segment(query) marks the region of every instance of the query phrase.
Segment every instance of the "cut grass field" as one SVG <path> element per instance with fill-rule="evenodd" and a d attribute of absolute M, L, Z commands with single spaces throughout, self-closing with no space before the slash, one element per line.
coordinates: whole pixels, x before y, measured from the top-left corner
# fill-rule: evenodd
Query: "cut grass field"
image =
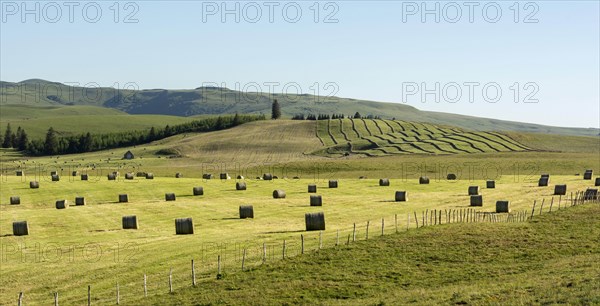
<path fill-rule="evenodd" d="M 531 223 L 486 223 L 454 224 L 423 228 L 322 250 L 276 263 L 254 268 L 250 271 L 226 275 L 224 279 L 204 281 L 194 288 L 189 286 L 172 294 L 164 293 L 144 299 L 135 299 L 134 303 L 149 305 L 208 305 L 212 304 L 245 305 L 487 305 L 600 305 L 600 218 L 600 205 L 588 204 L 534 217 Z"/>
<path fill-rule="evenodd" d="M 336 119 L 317 121 L 317 135 L 326 147 L 319 153 L 330 155 L 340 155 L 359 154 L 369 156 L 380 156 L 396 154 L 433 154 L 437 155 L 460 154 L 533 151 L 533 149 L 516 141 L 505 134 L 494 132 L 483 132 L 465 131 L 455 128 L 437 126 L 429 124 L 390 120 L 372 119 Z"/>
<path fill-rule="evenodd" d="M 310 179 L 282 179 L 271 181 L 246 180 L 249 190 L 236 192 L 234 180 L 201 180 L 194 178 L 163 178 L 108 181 L 106 176 L 93 177 L 87 182 L 66 175 L 58 182 L 51 182 L 45 171 L 39 178 L 41 189 L 29 189 L 28 182 L 34 177 L 32 172 L 27 177 L 3 176 L 0 200 L 0 241 L 3 250 L 0 289 L 0 304 L 10 303 L 20 291 L 24 291 L 29 304 L 50 303 L 54 291 L 60 292 L 61 303 L 80 304 L 85 302 L 87 285 L 93 285 L 94 303 L 104 304 L 114 302 L 114 288 L 117 281 L 121 289 L 121 299 L 124 304 L 137 304 L 142 293 L 141 282 L 144 272 L 149 275 L 149 294 L 156 295 L 169 289 L 166 284 L 169 267 L 173 269 L 173 283 L 177 292 L 189 285 L 189 260 L 196 259 L 199 280 L 203 281 L 214 278 L 217 254 L 223 255 L 223 266 L 228 272 L 238 268 L 242 249 L 249 249 L 246 268 L 260 265 L 262 244 L 267 243 L 269 250 L 269 262 L 279 258 L 281 242 L 287 240 L 289 257 L 299 253 L 300 234 L 306 235 L 306 249 L 316 249 L 318 233 L 304 233 L 304 213 L 323 211 L 326 217 L 327 229 L 324 235 L 324 245 L 333 246 L 338 229 L 342 238 L 351 233 L 353 223 L 357 223 L 360 236 L 365 236 L 365 222 L 371 221 L 373 235 L 377 235 L 381 218 L 386 218 L 387 233 L 393 233 L 393 214 L 401 216 L 400 227 L 406 228 L 405 215 L 435 209 L 459 209 L 468 207 L 467 187 L 471 185 L 485 186 L 483 181 L 434 181 L 429 185 L 419 185 L 416 179 L 391 179 L 391 187 L 379 187 L 376 179 L 343 179 L 338 189 L 328 189 L 326 179 L 317 180 L 318 194 L 323 195 L 323 207 L 310 207 L 307 185 L 316 181 Z M 537 181 L 521 181 L 509 176 L 498 179 L 496 189 L 482 189 L 484 204 L 480 211 L 494 211 L 495 200 L 511 200 L 513 212 L 530 211 L 533 201 L 545 198 L 547 204 L 552 196 L 554 184 L 567 183 L 569 191 L 582 190 L 594 183 L 575 176 L 551 176 L 550 187 L 537 187 Z M 188 236 L 175 236 L 174 218 L 193 217 L 196 233 Z M 72 202 L 76 196 L 85 196 L 88 205 L 58 210 L 54 207 L 55 200 L 66 199 Z M 31 235 L 19 237 L 10 235 L 12 221 L 28 220 Z M 121 217 L 125 215 L 138 215 L 140 226 L 139 230 L 121 230 Z M 255 219 L 238 220 L 238 205 L 254 205 Z M 397 203 L 393 201 L 395 190 L 409 190 L 409 202 Z M 288 196 L 284 199 L 273 199 L 271 194 L 274 189 L 284 189 Z M 197 197 L 191 195 L 193 186 L 204 186 L 205 195 Z M 177 196 L 177 202 L 164 202 L 164 194 L 173 191 Z M 21 196 L 21 205 L 8 205 L 9 196 Z M 129 194 L 129 203 L 117 203 L 117 194 Z M 348 291 L 339 297 L 359 298 L 363 295 L 354 296 Z M 378 298 L 385 298 L 384 291 L 379 291 Z M 296 296 L 292 291 L 282 296 Z M 289 302 L 303 302 L 295 298 Z"/>

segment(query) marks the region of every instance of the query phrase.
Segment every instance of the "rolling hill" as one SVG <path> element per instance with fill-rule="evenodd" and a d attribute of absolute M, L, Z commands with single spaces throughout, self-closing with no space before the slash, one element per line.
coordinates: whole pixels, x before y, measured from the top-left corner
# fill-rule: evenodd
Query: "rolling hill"
<path fill-rule="evenodd" d="M 450 125 L 462 128 L 483 131 L 516 131 L 555 134 L 593 136 L 599 136 L 600 128 L 564 128 L 445 113 L 421 111 L 413 107 L 398 103 L 386 103 L 345 98 L 307 95 L 255 93 L 247 94 L 225 88 L 213 87 L 200 87 L 195 89 L 181 90 L 152 89 L 142 90 L 129 90 L 125 89 L 72 87 L 59 83 L 36 79 L 16 83 L 0 82 L 0 105 L 26 105 L 49 106 L 86 105 L 116 109 L 131 114 L 156 114 L 178 116 L 192 116 L 202 114 L 262 113 L 266 114 L 270 113 L 272 99 L 278 99 L 282 107 L 282 111 L 285 116 L 291 116 L 297 114 L 321 113 L 328 114 L 336 113 L 350 115 L 358 111 L 363 115 L 379 115 L 388 119 L 394 118 L 405 121 L 424 122 L 441 125 Z"/>

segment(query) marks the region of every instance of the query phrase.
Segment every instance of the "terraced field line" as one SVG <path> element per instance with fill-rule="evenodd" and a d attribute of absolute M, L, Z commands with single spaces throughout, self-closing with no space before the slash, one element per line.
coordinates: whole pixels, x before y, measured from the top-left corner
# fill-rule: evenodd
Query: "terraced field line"
<path fill-rule="evenodd" d="M 470 154 L 474 153 L 457 147 L 455 143 L 438 138 L 435 140 L 438 141 L 446 143 L 450 145 L 454 149 L 458 151 L 464 152 Z"/>
<path fill-rule="evenodd" d="M 474 139 L 463 134 L 460 135 L 456 135 L 454 136 L 461 137 L 467 139 L 476 143 L 480 143 L 483 144 L 493 150 L 494 151 L 499 152 L 501 151 L 492 146 L 488 143 L 484 141 L 480 140 Z"/>
<path fill-rule="evenodd" d="M 360 139 L 364 138 L 358 131 L 356 128 L 354 119 L 350 119 L 350 121 L 352 125 L 352 130 L 357 134 Z"/>
<path fill-rule="evenodd" d="M 375 119 L 373 121 L 378 130 L 379 130 L 380 134 L 385 134 L 379 125 L 377 121 L 379 120 Z"/>
<path fill-rule="evenodd" d="M 485 151 L 477 147 L 472 143 L 468 141 L 461 139 L 454 138 L 453 136 L 449 135 L 442 137 L 442 139 L 445 138 L 450 139 L 455 141 L 459 141 L 467 144 L 475 150 L 476 150 L 482 153 L 485 153 Z"/>
<path fill-rule="evenodd" d="M 466 134 L 479 136 L 480 137 L 486 140 L 497 144 L 502 146 L 511 151 L 518 151 L 511 148 L 509 147 L 503 143 L 499 142 L 495 140 L 491 139 L 483 134 L 486 132 L 480 133 L 476 133 L 468 132 L 470 133 L 466 133 Z"/>
<path fill-rule="evenodd" d="M 395 133 L 395 130 L 387 120 L 383 120 L 384 123 L 391 129 L 392 133 Z"/>
<path fill-rule="evenodd" d="M 495 132 L 486 132 L 489 134 L 497 136 L 497 137 L 506 141 L 514 145 L 514 146 L 519 147 L 525 150 L 532 150 L 532 149 L 521 144 L 510 137 L 510 136 L 502 134 Z"/>
<path fill-rule="evenodd" d="M 366 130 L 369 134 L 369 136 L 373 136 L 372 132 L 369 129 L 367 125 L 365 120 L 361 118 L 360 120 L 361 120 L 364 125 L 364 126 Z"/>
<path fill-rule="evenodd" d="M 342 134 L 347 142 L 350 142 L 351 141 L 347 134 L 344 132 L 343 127 L 343 123 L 342 119 L 339 119 L 340 129 L 341 134 Z"/>
<path fill-rule="evenodd" d="M 318 124 L 315 124 L 315 134 L 316 136 L 319 140 L 324 147 L 325 145 L 325 144 L 323 140 L 320 136 L 318 132 Z"/>
<path fill-rule="evenodd" d="M 327 123 L 327 131 L 332 140 L 333 140 L 334 144 L 336 144 L 337 146 L 338 143 L 335 138 L 331 132 L 330 125 L 330 121 L 328 118 Z"/>
<path fill-rule="evenodd" d="M 405 131 L 406 130 L 402 124 L 401 124 L 397 121 L 391 121 L 394 123 L 399 127 L 400 127 L 401 131 Z"/>
<path fill-rule="evenodd" d="M 343 123 L 346 127 L 348 131 L 348 127 L 349 128 L 349 132 L 347 133 L 351 133 L 354 135 L 350 138 L 355 139 L 361 139 L 361 137 L 354 128 L 353 123 L 352 124 L 353 120 L 351 119 L 343 119 L 344 123 Z"/>
<path fill-rule="evenodd" d="M 449 151 L 446 150 L 441 148 L 438 144 L 432 142 L 426 141 L 421 141 L 424 143 L 430 144 L 436 148 L 437 150 L 448 153 L 453 154 L 457 154 L 457 152 Z"/>

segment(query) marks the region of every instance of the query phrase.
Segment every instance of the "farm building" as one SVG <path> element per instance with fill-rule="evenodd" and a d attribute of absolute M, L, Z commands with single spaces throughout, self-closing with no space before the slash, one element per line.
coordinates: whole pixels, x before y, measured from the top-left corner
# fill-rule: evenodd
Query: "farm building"
<path fill-rule="evenodd" d="M 134 159 L 134 154 L 130 151 L 128 151 L 124 154 L 123 159 L 129 160 Z"/>

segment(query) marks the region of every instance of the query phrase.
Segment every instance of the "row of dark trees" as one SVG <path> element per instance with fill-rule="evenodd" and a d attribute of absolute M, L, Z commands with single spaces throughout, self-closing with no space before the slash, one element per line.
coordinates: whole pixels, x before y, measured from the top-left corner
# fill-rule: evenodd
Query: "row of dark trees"
<path fill-rule="evenodd" d="M 346 116 L 342 114 L 331 114 L 333 115 L 325 114 L 320 114 L 316 115 L 312 114 L 309 114 L 305 116 L 304 114 L 293 115 L 292 120 L 319 120 L 340 119 L 344 119 Z M 381 116 L 367 115 L 369 116 L 363 117 L 359 112 L 355 112 L 354 116 L 348 116 L 349 119 L 355 118 L 356 119 L 364 118 L 367 119 L 381 119 Z"/>
<path fill-rule="evenodd" d="M 143 144 L 179 134 L 193 132 L 207 132 L 226 129 L 245 123 L 258 120 L 265 120 L 265 115 L 241 115 L 235 114 L 235 116 L 222 116 L 196 120 L 181 124 L 170 126 L 168 125 L 163 128 L 153 128 L 143 131 L 131 131 L 115 133 L 101 134 L 94 134 L 88 133 L 72 136 L 60 136 L 58 132 L 51 127 L 47 131 L 45 139 L 37 139 L 29 142 L 26 149 L 26 153 L 30 155 L 49 155 L 82 153 Z"/>
<path fill-rule="evenodd" d="M 10 123 L 8 123 L 4 135 L 0 134 L 0 143 L 3 148 L 14 148 L 22 151 L 27 149 L 29 141 L 28 136 L 24 129 L 19 126 L 16 132 L 17 133 L 13 132 Z"/>

